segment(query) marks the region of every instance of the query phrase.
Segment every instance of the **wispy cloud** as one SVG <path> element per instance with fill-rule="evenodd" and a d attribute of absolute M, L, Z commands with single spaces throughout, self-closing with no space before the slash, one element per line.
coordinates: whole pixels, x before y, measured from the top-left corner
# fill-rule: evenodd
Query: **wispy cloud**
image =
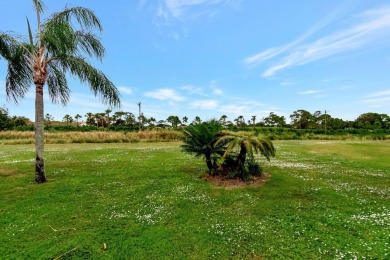
<path fill-rule="evenodd" d="M 371 106 L 372 107 L 382 107 L 389 106 L 390 108 L 390 90 L 384 90 L 386 91 L 375 92 L 368 95 L 366 97 L 362 102 L 367 104 Z"/>
<path fill-rule="evenodd" d="M 379 39 L 389 37 L 390 33 L 390 6 L 383 7 L 369 10 L 354 16 L 352 20 L 347 21 L 355 24 L 351 27 L 342 29 L 309 43 L 303 43 L 307 38 L 312 35 L 332 20 L 331 18 L 327 19 L 312 28 L 301 36 L 296 40 L 282 47 L 272 48 L 250 57 L 244 59 L 244 63 L 249 66 L 258 64 L 272 58 L 278 57 L 278 60 L 271 66 L 266 69 L 262 74 L 263 78 L 272 76 L 278 72 L 291 67 L 302 65 L 322 59 L 331 57 L 335 55 L 360 49 L 369 45 Z"/>
<path fill-rule="evenodd" d="M 390 90 L 386 90 L 384 91 L 376 92 L 369 95 L 368 97 L 377 97 L 390 96 Z"/>
<path fill-rule="evenodd" d="M 131 95 L 133 93 L 133 89 L 129 87 L 123 86 L 119 86 L 118 89 L 121 93 L 123 93 L 127 95 Z"/>
<path fill-rule="evenodd" d="M 341 7 L 328 15 L 320 21 L 314 25 L 307 31 L 301 35 L 296 39 L 290 43 L 286 44 L 282 46 L 268 49 L 257 54 L 251 56 L 244 59 L 243 63 L 249 67 L 253 67 L 253 66 L 261 63 L 287 51 L 292 48 L 298 45 L 305 40 L 314 34 L 333 21 L 334 19 L 341 10 Z"/>
<path fill-rule="evenodd" d="M 317 94 L 322 92 L 322 90 L 310 90 L 306 91 L 298 92 L 298 94 L 303 95 L 310 95 Z"/>
<path fill-rule="evenodd" d="M 148 97 L 161 100 L 181 101 L 185 100 L 185 98 L 181 96 L 173 90 L 171 89 L 159 89 L 155 91 L 150 91 L 145 93 L 145 96 Z"/>
<path fill-rule="evenodd" d="M 218 106 L 218 102 L 215 100 L 199 100 L 191 102 L 190 107 L 194 109 L 203 109 L 207 110 L 214 109 Z"/>
<path fill-rule="evenodd" d="M 181 88 L 181 89 L 186 91 L 190 93 L 191 94 L 195 94 L 203 96 L 205 95 L 203 88 L 199 87 L 197 87 L 190 85 L 186 85 L 182 87 Z"/>
<path fill-rule="evenodd" d="M 166 19 L 171 18 L 180 19 L 184 19 L 189 17 L 189 12 L 194 8 L 203 6 L 208 8 L 201 11 L 198 10 L 196 13 L 192 13 L 191 16 L 196 15 L 194 16 L 199 16 L 206 13 L 211 14 L 216 11 L 209 8 L 222 3 L 226 2 L 226 0 L 163 0 L 159 2 L 158 12 L 158 16 Z"/>

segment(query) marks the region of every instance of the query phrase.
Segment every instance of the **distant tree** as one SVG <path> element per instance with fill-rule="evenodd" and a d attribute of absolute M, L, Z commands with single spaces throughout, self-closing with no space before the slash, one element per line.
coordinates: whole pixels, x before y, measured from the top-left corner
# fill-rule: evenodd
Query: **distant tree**
<path fill-rule="evenodd" d="M 269 116 L 265 117 L 263 120 L 264 125 L 267 126 L 284 127 L 286 124 L 285 117 L 283 116 L 279 116 L 273 112 L 270 112 Z"/>
<path fill-rule="evenodd" d="M 165 120 L 170 123 L 172 127 L 176 128 L 180 123 L 181 125 L 181 122 L 178 116 L 170 116 Z"/>
<path fill-rule="evenodd" d="M 105 125 L 105 119 L 106 113 L 96 113 L 95 112 L 94 117 L 98 128 L 99 126 L 104 127 Z"/>
<path fill-rule="evenodd" d="M 0 107 L 0 131 L 9 129 L 13 127 L 12 121 L 8 114 L 8 110 L 5 108 Z"/>
<path fill-rule="evenodd" d="M 150 117 L 149 120 L 149 126 L 151 127 L 155 127 L 156 122 L 156 118 L 152 117 Z"/>
<path fill-rule="evenodd" d="M 86 118 L 86 124 L 91 125 L 95 125 L 94 116 L 94 114 L 90 112 L 88 112 L 88 114 L 87 112 L 85 116 Z"/>
<path fill-rule="evenodd" d="M 54 117 L 48 113 L 46 113 L 45 118 L 45 122 L 48 123 L 46 124 L 50 126 L 52 121 L 54 121 Z"/>
<path fill-rule="evenodd" d="M 127 112 L 125 116 L 125 120 L 127 125 L 132 126 L 134 126 L 136 123 L 135 115 L 132 113 L 131 112 Z"/>
<path fill-rule="evenodd" d="M 225 126 L 227 118 L 227 116 L 225 115 L 223 115 L 221 116 L 219 121 L 221 122 L 223 126 Z"/>
<path fill-rule="evenodd" d="M 297 110 L 293 112 L 290 116 L 291 122 L 293 126 L 293 127 L 301 129 L 308 129 L 312 118 L 312 114 L 310 112 L 300 109 L 302 110 Z"/>
<path fill-rule="evenodd" d="M 110 113 L 113 111 L 111 109 L 107 109 L 105 110 L 106 116 L 107 120 L 106 118 L 107 125 L 109 128 L 111 120 L 110 115 Z"/>
<path fill-rule="evenodd" d="M 122 118 L 124 118 L 126 114 L 127 113 L 122 111 L 118 111 L 116 112 L 115 112 L 113 116 L 113 120 L 116 125 L 125 125 L 126 123 L 126 121 Z"/>
<path fill-rule="evenodd" d="M 251 121 L 252 119 L 252 125 L 255 126 L 256 116 L 254 116 L 256 115 L 252 116 Z"/>
<path fill-rule="evenodd" d="M 67 114 L 63 117 L 63 121 L 66 122 L 67 126 L 68 125 L 73 122 L 73 118 L 68 114 Z"/>
<path fill-rule="evenodd" d="M 23 116 L 13 116 L 12 119 L 13 124 L 15 127 L 22 126 L 27 126 L 30 122 L 31 121 L 27 118 Z"/>
<path fill-rule="evenodd" d="M 388 115 L 384 114 L 380 114 L 371 112 L 367 113 L 365 113 L 360 115 L 355 121 L 355 127 L 359 128 L 363 128 L 370 129 L 374 128 L 375 122 L 378 121 L 377 126 L 375 127 L 379 127 L 379 123 L 381 124 L 381 128 L 386 128 L 389 121 L 389 119 Z"/>
<path fill-rule="evenodd" d="M 196 116 L 193 121 L 192 124 L 200 124 L 202 121 L 200 117 L 198 116 Z"/>
<path fill-rule="evenodd" d="M 188 122 L 188 117 L 186 116 L 185 115 L 182 119 L 183 124 L 186 125 Z"/>
<path fill-rule="evenodd" d="M 74 118 L 76 119 L 77 126 L 79 123 L 79 119 L 83 118 L 82 117 L 80 114 L 76 114 Z"/>
<path fill-rule="evenodd" d="M 322 121 L 322 116 L 321 118 L 322 114 L 321 111 L 315 111 L 312 116 L 310 122 L 310 126 L 308 126 L 312 129 L 321 129 Z"/>

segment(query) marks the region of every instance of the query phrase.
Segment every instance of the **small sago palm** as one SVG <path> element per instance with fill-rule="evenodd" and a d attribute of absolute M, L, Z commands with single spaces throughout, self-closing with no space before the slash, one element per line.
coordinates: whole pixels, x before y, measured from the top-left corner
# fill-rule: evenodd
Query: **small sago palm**
<path fill-rule="evenodd" d="M 33 0 L 37 18 L 37 35 L 33 36 L 28 20 L 27 21 L 29 36 L 29 41 L 20 41 L 8 34 L 0 33 L 0 56 L 8 61 L 8 71 L 6 79 L 6 89 L 7 97 L 12 99 L 17 103 L 18 99 L 23 97 L 33 83 L 35 87 L 35 133 L 36 161 L 35 182 L 41 183 L 46 181 L 44 166 L 44 114 L 43 95 L 45 83 L 50 99 L 54 102 L 60 102 L 64 105 L 68 102 L 70 91 L 66 77 L 66 73 L 73 75 L 89 85 L 95 96 L 99 94 L 103 102 L 111 106 L 120 106 L 119 92 L 113 84 L 103 73 L 92 66 L 85 57 L 94 57 L 101 61 L 104 55 L 104 48 L 99 39 L 92 31 L 94 29 L 103 30 L 100 21 L 91 10 L 81 7 L 66 8 L 64 11 L 53 14 L 49 19 L 41 23 L 42 4 L 41 0 Z M 74 22 L 78 22 L 79 28 L 73 26 Z"/>
<path fill-rule="evenodd" d="M 248 156 L 249 161 L 255 161 L 255 154 L 260 154 L 264 156 L 268 161 L 270 158 L 275 156 L 275 148 L 270 140 L 261 138 L 257 136 L 253 133 L 247 132 L 240 132 L 222 131 L 218 140 L 218 141 L 214 144 L 218 146 L 222 143 L 227 143 L 226 149 L 223 157 L 230 155 L 234 150 L 238 150 L 236 165 L 237 171 L 242 171 Z"/>
<path fill-rule="evenodd" d="M 206 162 L 209 172 L 212 173 L 216 166 L 215 162 L 218 157 L 222 156 L 224 149 L 223 150 L 224 143 L 215 144 L 218 139 L 218 133 L 222 130 L 222 126 L 220 122 L 216 120 L 212 120 L 205 122 L 188 126 L 183 132 L 184 134 L 184 143 L 181 147 L 183 151 L 194 154 L 198 157 L 203 156 Z"/>

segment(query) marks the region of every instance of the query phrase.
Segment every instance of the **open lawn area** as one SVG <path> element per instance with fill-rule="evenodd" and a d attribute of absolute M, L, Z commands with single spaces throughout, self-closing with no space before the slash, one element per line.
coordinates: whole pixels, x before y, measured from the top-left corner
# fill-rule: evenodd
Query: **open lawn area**
<path fill-rule="evenodd" d="M 180 142 L 100 144 L 47 144 L 45 154 L 48 183 L 34 184 L 34 145 L 0 145 L 0 259 L 246 259 L 390 259 L 390 141 L 275 141 L 276 157 L 269 162 L 261 158 L 264 171 L 272 177 L 261 187 L 248 186 L 232 188 L 211 184 L 199 177 L 207 171 L 206 162 L 180 151 Z"/>

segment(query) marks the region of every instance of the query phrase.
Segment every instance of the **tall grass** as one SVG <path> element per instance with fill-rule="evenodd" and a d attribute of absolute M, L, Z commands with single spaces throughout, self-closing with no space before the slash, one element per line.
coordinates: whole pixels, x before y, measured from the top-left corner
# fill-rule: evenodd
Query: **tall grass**
<path fill-rule="evenodd" d="M 182 133 L 177 131 L 163 130 L 149 130 L 151 131 L 133 132 L 45 132 L 45 143 L 50 144 L 75 143 L 134 143 L 142 141 L 155 142 L 165 142 L 182 140 Z M 29 144 L 34 143 L 34 131 L 28 131 L 24 132 L 18 131 L 2 131 L 0 134 L 0 144 Z"/>

